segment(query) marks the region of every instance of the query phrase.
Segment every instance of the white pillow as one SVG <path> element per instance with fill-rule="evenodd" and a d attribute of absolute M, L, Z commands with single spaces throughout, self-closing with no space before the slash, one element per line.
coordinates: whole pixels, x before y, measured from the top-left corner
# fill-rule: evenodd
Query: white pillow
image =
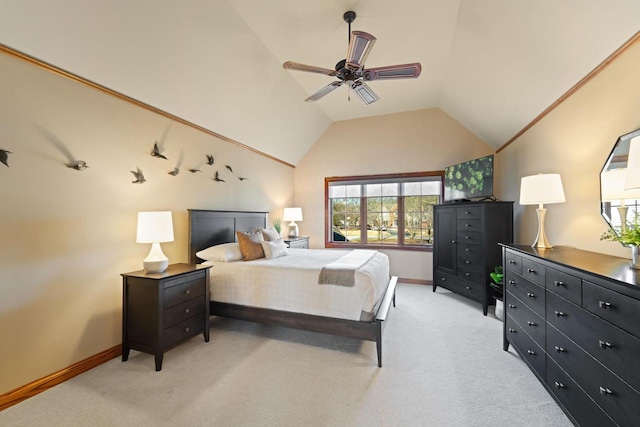
<path fill-rule="evenodd" d="M 281 237 L 279 233 L 273 228 L 268 228 L 270 229 L 260 229 L 261 232 L 265 241 L 276 241 L 280 239 L 281 239 Z"/>
<path fill-rule="evenodd" d="M 228 243 L 211 246 L 196 253 L 196 256 L 204 260 L 210 261 L 227 262 L 242 260 L 243 257 L 238 242 L 234 243 Z"/>
<path fill-rule="evenodd" d="M 283 240 L 284 239 L 279 239 L 275 241 L 262 241 L 261 243 L 266 259 L 271 259 L 280 257 L 288 255 L 287 247 Z"/>

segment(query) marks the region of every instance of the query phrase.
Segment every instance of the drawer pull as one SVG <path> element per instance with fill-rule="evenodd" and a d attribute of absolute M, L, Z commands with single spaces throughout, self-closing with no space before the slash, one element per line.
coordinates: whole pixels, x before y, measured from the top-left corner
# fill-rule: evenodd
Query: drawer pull
<path fill-rule="evenodd" d="M 467 248 L 465 248 L 466 253 L 467 252 L 471 252 L 471 249 Z"/>
<path fill-rule="evenodd" d="M 191 290 L 189 289 L 185 290 L 184 293 L 185 295 L 189 295 L 191 292 Z"/>
<path fill-rule="evenodd" d="M 466 235 L 465 234 L 465 239 L 470 239 L 470 236 Z"/>
<path fill-rule="evenodd" d="M 560 389 L 565 388 L 565 385 L 563 383 L 555 381 L 554 384 L 556 387 Z"/>
<path fill-rule="evenodd" d="M 530 273 L 535 273 L 535 270 L 531 268 L 529 268 L 526 270 Z"/>
<path fill-rule="evenodd" d="M 471 264 L 471 261 L 469 260 L 465 260 L 465 264 Z"/>
<path fill-rule="evenodd" d="M 533 293 L 527 292 L 527 297 L 532 298 L 536 297 L 535 296 Z"/>
<path fill-rule="evenodd" d="M 527 350 L 527 352 L 528 354 L 534 356 L 532 355 L 536 355 L 536 354 L 535 352 L 531 350 Z"/>
<path fill-rule="evenodd" d="M 612 347 L 611 343 L 605 341 L 599 340 L 599 347 L 606 350 L 607 348 L 611 348 Z"/>
<path fill-rule="evenodd" d="M 612 308 L 612 304 L 608 302 L 603 301 L 599 301 L 599 307 L 604 309 L 611 308 Z"/>
<path fill-rule="evenodd" d="M 457 242 L 454 240 L 450 240 L 452 241 L 450 242 L 455 244 Z"/>
<path fill-rule="evenodd" d="M 508 283 L 512 285 L 514 285 L 517 283 L 513 280 L 509 280 Z"/>
<path fill-rule="evenodd" d="M 465 227 L 471 227 L 471 225 L 467 223 L 465 223 Z"/>
<path fill-rule="evenodd" d="M 441 281 L 446 281 L 446 279 L 447 278 L 443 277 L 442 276 Z"/>
<path fill-rule="evenodd" d="M 561 281 L 555 281 L 554 284 L 555 282 L 555 286 L 559 287 L 564 286 L 564 283 Z"/>
<path fill-rule="evenodd" d="M 516 333 L 516 330 L 512 328 L 509 328 L 508 331 L 510 333 Z"/>
<path fill-rule="evenodd" d="M 471 290 L 471 287 L 467 286 L 465 286 L 465 289 L 470 290 Z"/>
<path fill-rule="evenodd" d="M 515 264 L 517 263 L 513 260 L 508 260 L 508 263 L 511 264 Z"/>
<path fill-rule="evenodd" d="M 185 315 L 186 314 L 190 313 L 190 308 L 185 308 L 184 313 L 185 311 Z"/>
<path fill-rule="evenodd" d="M 185 327 L 184 330 L 185 333 L 187 333 L 191 330 L 190 329 L 189 327 Z"/>
<path fill-rule="evenodd" d="M 610 389 L 603 387 L 602 388 L 600 385 L 599 390 L 602 395 L 613 395 L 613 393 Z"/>
<path fill-rule="evenodd" d="M 470 215 L 472 213 L 469 211 L 465 211 L 466 216 L 467 215 Z"/>
<path fill-rule="evenodd" d="M 556 311 L 555 310 L 555 315 L 558 317 L 564 317 L 565 315 L 565 313 L 564 312 Z"/>
<path fill-rule="evenodd" d="M 467 272 L 465 272 L 465 276 L 467 276 L 467 277 L 471 275 L 471 273 Z"/>
<path fill-rule="evenodd" d="M 555 346 L 555 351 L 559 353 L 563 353 L 567 351 L 562 347 L 558 346 Z"/>
<path fill-rule="evenodd" d="M 515 309 L 517 307 L 513 304 L 509 304 L 509 308 Z"/>
<path fill-rule="evenodd" d="M 533 327 L 537 326 L 536 325 L 536 323 L 529 321 L 527 322 L 528 326 Z"/>

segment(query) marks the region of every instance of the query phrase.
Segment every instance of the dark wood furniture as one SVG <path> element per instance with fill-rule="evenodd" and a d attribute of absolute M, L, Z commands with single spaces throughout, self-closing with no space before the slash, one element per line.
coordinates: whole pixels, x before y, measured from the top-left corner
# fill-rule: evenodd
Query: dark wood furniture
<path fill-rule="evenodd" d="M 395 291 L 398 277 L 393 276 L 390 280 L 372 321 L 368 322 L 339 319 L 321 316 L 273 310 L 211 301 L 210 306 L 210 314 L 231 318 L 256 322 L 277 326 L 282 326 L 311 331 L 372 341 L 376 342 L 377 350 L 378 366 L 382 367 L 382 335 L 385 323 L 391 304 L 395 305 Z M 255 227 L 265 228 L 267 216 L 267 212 L 245 212 L 227 211 L 189 210 L 189 259 L 191 263 L 201 262 L 199 258 L 195 255 L 198 251 L 217 244 L 235 242 L 235 231 L 247 231 Z"/>
<path fill-rule="evenodd" d="M 580 426 L 638 426 L 640 420 L 640 272 L 629 267 L 630 260 L 566 247 L 556 247 L 542 251 L 523 245 L 504 245 L 503 254 L 505 297 L 505 319 L 503 337 L 503 349 L 508 350 L 510 343 L 573 422 Z"/>
<path fill-rule="evenodd" d="M 309 247 L 309 237 L 305 236 L 298 236 L 300 237 L 292 238 L 286 238 L 285 237 L 284 242 L 289 245 L 290 248 L 301 248 L 308 249 Z"/>
<path fill-rule="evenodd" d="M 204 340 L 209 342 L 209 271 L 211 267 L 186 264 L 172 264 L 162 273 L 148 273 L 143 270 L 123 274 L 122 351 L 122 361 L 128 360 L 130 348 L 155 355 L 155 363 L 156 371 L 161 371 L 164 352 L 173 347 L 203 332 Z"/>
<path fill-rule="evenodd" d="M 461 295 L 480 302 L 483 308 L 483 313 L 487 316 L 488 306 L 494 302 L 489 285 L 489 273 L 502 263 L 499 243 L 511 243 L 513 239 L 513 202 L 473 202 L 451 203 L 434 206 L 434 244 L 433 248 L 434 268 L 433 293 L 439 286 Z"/>

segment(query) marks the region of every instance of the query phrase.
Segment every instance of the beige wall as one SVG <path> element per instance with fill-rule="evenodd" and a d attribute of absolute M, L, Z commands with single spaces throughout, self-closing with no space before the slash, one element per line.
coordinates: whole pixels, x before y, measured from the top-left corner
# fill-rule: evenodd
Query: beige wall
<path fill-rule="evenodd" d="M 0 55 L 0 148 L 11 151 L 8 168 L 0 163 L 0 395 L 121 343 L 121 273 L 139 269 L 151 245 L 135 243 L 137 211 L 146 210 L 172 210 L 174 217 L 175 241 L 161 245 L 171 262 L 187 262 L 187 208 L 274 211 L 273 217 L 281 217 L 281 207 L 292 204 L 294 172 L 292 168 L 158 115 L 6 55 Z M 82 172 L 64 167 L 65 157 L 53 140 L 63 142 L 73 155 L 88 162 L 89 168 Z M 149 156 L 153 144 L 167 129 L 165 161 Z M 131 183 L 137 166 L 145 173 L 147 182 L 141 185 Z M 175 177 L 168 175 L 180 158 L 180 151 L 184 157 L 179 175 Z M 224 168 L 230 164 L 236 173 L 249 179 L 241 182 Z M 214 166 L 203 165 L 207 154 L 214 154 L 216 161 Z M 214 170 L 219 170 L 226 184 L 212 181 Z M 192 174 L 186 170 L 200 165 L 203 173 Z"/>
<path fill-rule="evenodd" d="M 581 249 L 631 258 L 629 250 L 616 243 L 598 240 L 600 236 L 608 227 L 600 215 L 599 195 L 599 173 L 617 138 L 640 127 L 640 42 L 635 45 L 553 111 L 497 155 L 499 185 L 504 198 L 518 201 L 521 177 L 538 173 L 561 173 L 567 203 L 547 205 L 547 216 L 546 220 L 547 236 L 552 244 L 574 246 Z M 516 241 L 529 244 L 534 241 L 537 230 L 536 206 L 521 206 L 516 202 L 515 207 Z"/>
<path fill-rule="evenodd" d="M 450 165 L 493 153 L 492 149 L 443 111 L 435 108 L 338 122 L 333 123 L 295 168 L 295 195 L 296 205 L 302 206 L 304 221 L 299 224 L 301 234 L 310 236 L 310 246 L 316 248 L 324 247 L 324 177 L 396 173 L 441 170 Z M 432 280 L 432 253 L 392 250 L 387 250 L 391 263 L 391 274 L 404 278 L 422 280 Z"/>

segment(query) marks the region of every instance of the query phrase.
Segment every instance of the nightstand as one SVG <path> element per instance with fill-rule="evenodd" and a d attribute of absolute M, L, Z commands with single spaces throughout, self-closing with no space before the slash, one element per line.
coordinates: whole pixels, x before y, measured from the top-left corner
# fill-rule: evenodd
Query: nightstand
<path fill-rule="evenodd" d="M 209 299 L 210 291 L 209 266 L 182 264 L 172 264 L 163 273 L 148 273 L 143 270 L 122 274 L 123 280 L 122 341 L 122 362 L 127 360 L 131 349 L 155 355 L 155 371 L 161 371 L 163 356 L 165 351 L 203 332 L 205 342 L 209 342 Z"/>
<path fill-rule="evenodd" d="M 299 248 L 308 249 L 309 247 L 309 237 L 305 236 L 298 236 L 300 237 L 291 238 L 287 238 L 283 239 L 286 244 L 291 248 Z"/>

